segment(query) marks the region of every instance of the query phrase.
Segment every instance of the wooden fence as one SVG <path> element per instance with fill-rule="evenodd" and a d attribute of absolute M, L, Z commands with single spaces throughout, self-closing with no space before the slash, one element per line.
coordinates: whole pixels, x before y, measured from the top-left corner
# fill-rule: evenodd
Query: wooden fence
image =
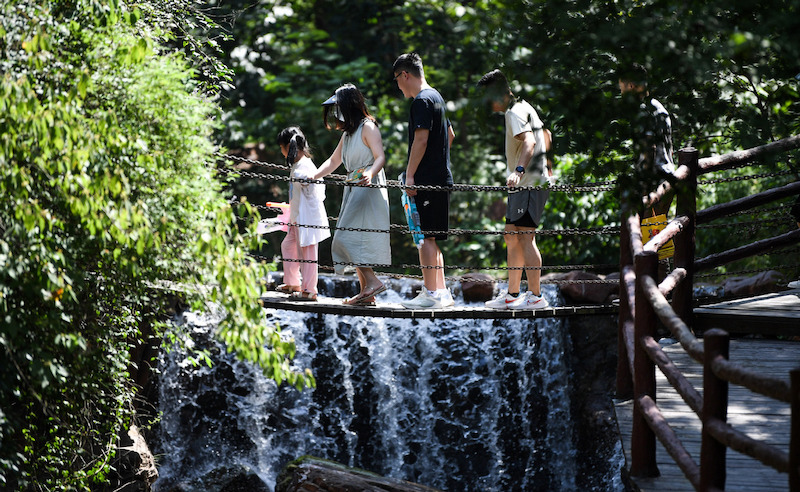
<path fill-rule="evenodd" d="M 695 231 L 698 224 L 800 193 L 800 181 L 699 211 L 696 207 L 698 176 L 714 171 L 740 167 L 762 156 L 800 148 L 800 135 L 756 148 L 701 160 L 696 149 L 688 148 L 679 151 L 679 166 L 675 173 L 676 218 L 647 243 L 643 245 L 639 214 L 625 214 L 622 219 L 620 257 L 621 277 L 618 345 L 617 394 L 620 398 L 633 397 L 634 404 L 630 450 L 630 474 L 634 477 L 654 477 L 659 475 L 656 461 L 657 438 L 697 491 L 725 490 L 726 448 L 748 455 L 788 476 L 789 491 L 800 492 L 800 365 L 790 373 L 789 381 L 762 376 L 728 359 L 729 334 L 719 329 L 707 330 L 701 341 L 693 334 L 692 295 L 693 278 L 696 273 L 790 244 L 800 243 L 800 229 L 695 260 Z M 789 453 L 751 438 L 727 424 L 728 390 L 729 382 L 791 405 L 791 432 Z M 685 402 L 702 421 L 700 463 L 695 463 L 656 405 L 656 366 L 660 369 Z M 691 357 L 703 365 L 703 396 L 696 390 L 660 347 L 656 338 L 657 318 L 663 323 Z M 675 240 L 674 269 L 659 285 L 658 278 L 658 249 L 671 239 Z M 665 183 L 644 200 L 644 209 L 659 201 L 673 186 Z M 671 304 L 665 297 L 672 293 Z"/>

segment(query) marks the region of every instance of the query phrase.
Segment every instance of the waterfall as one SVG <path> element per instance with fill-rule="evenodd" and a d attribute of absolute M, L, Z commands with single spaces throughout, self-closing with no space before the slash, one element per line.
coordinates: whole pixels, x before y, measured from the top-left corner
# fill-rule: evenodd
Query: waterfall
<path fill-rule="evenodd" d="M 214 367 L 192 366 L 181 349 L 164 353 L 159 361 L 160 381 L 159 407 L 162 412 L 158 492 L 227 469 L 240 469 L 257 475 L 272 489 L 280 469 L 291 460 L 307 454 L 448 491 L 575 491 L 577 470 L 571 411 L 569 369 L 566 354 L 568 339 L 563 319 L 511 320 L 416 320 L 358 317 L 265 310 L 267 322 L 279 324 L 284 335 L 293 337 L 297 345 L 296 366 L 312 368 L 319 386 L 301 392 L 277 385 L 263 376 L 259 368 L 235 360 L 213 338 L 216 316 L 185 313 L 177 322 L 186 324 L 194 334 L 195 343 L 208 344 L 214 356 Z M 402 296 L 389 290 L 381 300 L 398 303 Z M 552 303 L 558 295 L 557 289 L 545 285 L 545 294 Z M 620 490 L 618 485 L 599 483 L 599 490 Z"/>

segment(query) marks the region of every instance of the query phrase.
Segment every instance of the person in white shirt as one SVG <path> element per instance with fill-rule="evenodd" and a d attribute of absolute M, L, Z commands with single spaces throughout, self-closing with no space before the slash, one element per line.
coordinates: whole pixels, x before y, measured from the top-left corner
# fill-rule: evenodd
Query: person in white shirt
<path fill-rule="evenodd" d="M 536 242 L 535 231 L 540 222 L 549 193 L 549 189 L 513 189 L 541 187 L 551 181 L 552 171 L 548 165 L 546 140 L 549 135 L 536 111 L 528 102 L 516 98 L 511 90 L 504 74 L 499 70 L 493 70 L 482 77 L 478 83 L 479 88 L 483 88 L 493 111 L 504 113 L 505 123 L 505 147 L 508 171 L 506 183 L 509 187 L 506 220 L 507 264 L 512 268 L 509 272 L 508 289 L 501 291 L 496 298 L 486 302 L 487 307 L 497 309 L 527 310 L 544 308 L 550 306 L 541 292 L 540 282 L 542 258 Z M 524 266 L 529 289 L 523 293 L 520 288 Z"/>

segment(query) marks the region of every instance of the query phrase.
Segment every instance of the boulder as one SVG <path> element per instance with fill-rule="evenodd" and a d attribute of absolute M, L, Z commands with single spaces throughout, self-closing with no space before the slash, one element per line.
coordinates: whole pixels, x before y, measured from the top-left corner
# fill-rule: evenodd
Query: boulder
<path fill-rule="evenodd" d="M 560 289 L 566 300 L 570 301 L 574 304 L 597 304 L 609 302 L 612 297 L 618 295 L 620 286 L 616 283 L 583 283 L 577 282 L 559 284 Z M 613 273 L 606 276 L 602 276 L 583 271 L 572 271 L 561 276 L 561 281 L 577 280 L 575 281 L 590 280 L 619 280 L 619 273 Z"/>
<path fill-rule="evenodd" d="M 224 466 L 214 469 L 200 477 L 175 484 L 166 489 L 169 492 L 206 492 L 210 491 L 229 492 L 269 492 L 269 487 L 255 472 L 248 467 L 243 465 L 236 465 L 234 466 Z"/>
<path fill-rule="evenodd" d="M 469 273 L 462 276 L 460 280 L 462 294 L 465 302 L 483 302 L 492 299 L 494 295 L 494 278 L 488 274 L 476 273 Z"/>
<path fill-rule="evenodd" d="M 148 446 L 136 425 L 132 425 L 126 435 L 122 436 L 116 460 L 113 466 L 116 471 L 116 476 L 109 477 L 109 483 L 114 485 L 114 490 L 122 492 L 145 492 L 150 491 L 152 485 L 158 477 L 158 473 L 155 463 L 155 459 Z"/>
<path fill-rule="evenodd" d="M 380 492 L 438 492 L 436 489 L 402 480 L 384 477 L 364 470 L 353 468 L 331 461 L 308 456 L 304 456 L 288 464 L 277 477 L 275 492 L 361 492 L 365 491 Z"/>
<path fill-rule="evenodd" d="M 786 280 L 782 274 L 773 270 L 769 270 L 750 277 L 733 277 L 729 278 L 722 283 L 722 289 L 724 297 L 746 297 L 781 291 L 779 284 L 785 284 Z"/>

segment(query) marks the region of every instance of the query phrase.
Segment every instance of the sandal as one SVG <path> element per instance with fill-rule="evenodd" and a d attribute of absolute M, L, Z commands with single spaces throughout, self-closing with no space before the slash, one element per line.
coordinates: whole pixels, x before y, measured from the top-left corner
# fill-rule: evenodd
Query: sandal
<path fill-rule="evenodd" d="M 372 289 L 368 291 L 365 291 L 362 293 L 364 298 L 368 298 L 369 297 L 373 298 L 379 294 L 387 290 L 386 286 L 385 285 L 381 283 L 379 286 Z"/>
<path fill-rule="evenodd" d="M 300 292 L 300 286 L 289 285 L 285 284 L 281 284 L 275 288 L 276 291 L 281 293 L 290 294 Z"/>
<path fill-rule="evenodd" d="M 301 292 L 295 292 L 291 295 L 291 299 L 295 301 L 312 302 L 317 302 L 317 294 L 306 291 Z"/>
<path fill-rule="evenodd" d="M 362 297 L 354 296 L 354 297 L 346 299 L 343 302 L 344 305 L 355 306 L 375 306 L 376 304 L 374 296 L 366 297 Z"/>

